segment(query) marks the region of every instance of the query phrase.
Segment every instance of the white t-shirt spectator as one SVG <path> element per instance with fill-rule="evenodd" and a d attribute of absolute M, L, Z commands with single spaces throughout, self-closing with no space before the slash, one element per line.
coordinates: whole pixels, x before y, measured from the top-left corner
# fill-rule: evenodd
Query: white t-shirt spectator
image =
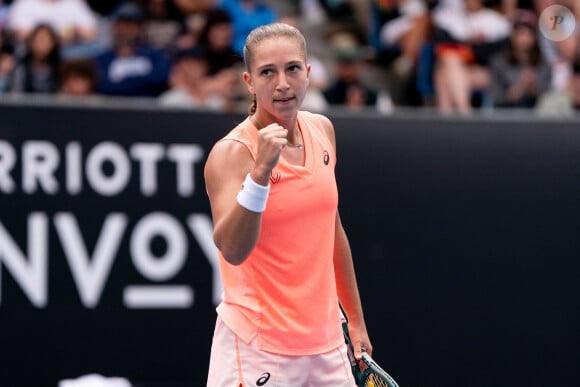
<path fill-rule="evenodd" d="M 466 12 L 463 7 L 455 6 L 448 6 L 435 9 L 432 13 L 433 23 L 436 27 L 440 28 L 446 31 L 455 39 L 459 41 L 467 41 L 475 34 L 480 34 L 485 42 L 491 42 L 506 38 L 509 34 L 511 30 L 511 23 L 507 18 L 498 12 L 491 9 L 485 8 L 475 12 Z"/>
<path fill-rule="evenodd" d="M 47 24 L 54 28 L 63 40 L 64 45 L 78 41 L 87 41 L 91 40 L 95 37 L 97 30 L 97 17 L 84 0 L 14 0 L 10 9 L 7 22 L 7 28 L 16 33 L 17 39 L 21 42 L 38 24 Z"/>

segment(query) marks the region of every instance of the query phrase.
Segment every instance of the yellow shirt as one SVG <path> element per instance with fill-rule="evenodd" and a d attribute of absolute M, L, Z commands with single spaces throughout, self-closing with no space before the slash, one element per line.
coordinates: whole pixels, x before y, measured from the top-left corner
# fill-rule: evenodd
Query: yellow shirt
<path fill-rule="evenodd" d="M 247 343 L 257 336 L 259 348 L 264 351 L 287 355 L 308 355 L 328 352 L 345 343 L 341 329 L 333 262 L 334 233 L 338 199 L 334 170 L 336 162 L 334 150 L 318 117 L 311 113 L 301 111 L 298 115 L 298 123 L 302 136 L 305 155 L 304 166 L 290 164 L 282 157 L 270 176 L 270 193 L 262 219 L 261 233 L 256 246 L 247 259 L 239 266 L 230 265 L 220 254 L 220 267 L 224 288 L 223 299 L 217 309 L 222 321 Z M 220 141 L 238 141 L 246 146 L 255 160 L 257 150 L 257 129 L 247 118 Z"/>

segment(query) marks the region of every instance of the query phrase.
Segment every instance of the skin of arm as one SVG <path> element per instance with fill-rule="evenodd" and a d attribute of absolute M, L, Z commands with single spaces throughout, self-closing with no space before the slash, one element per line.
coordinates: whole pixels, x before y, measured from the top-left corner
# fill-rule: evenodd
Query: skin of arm
<path fill-rule="evenodd" d="M 335 236 L 333 257 L 338 297 L 346 313 L 349 320 L 349 332 L 354 348 L 355 358 L 361 360 L 361 348 L 364 348 L 367 353 L 372 356 L 372 345 L 369 338 L 364 318 L 354 267 L 349 241 L 341 221 L 338 210 L 337 209 L 335 225 Z M 329 119 L 319 114 L 327 133 L 336 153 L 336 143 L 334 129 L 332 124 Z"/>
<path fill-rule="evenodd" d="M 248 172 L 255 183 L 264 186 L 268 186 L 270 173 L 278 162 L 282 148 L 287 144 L 287 130 L 276 124 L 272 124 L 258 131 L 258 148 L 255 162 L 244 145 L 235 141 L 222 141 L 217 143 L 209 154 L 206 164 L 206 188 L 210 202 L 214 226 L 214 242 L 228 263 L 235 265 L 243 263 L 255 246 L 260 233 L 262 214 L 250 211 L 241 206 L 237 201 L 237 195 Z"/>

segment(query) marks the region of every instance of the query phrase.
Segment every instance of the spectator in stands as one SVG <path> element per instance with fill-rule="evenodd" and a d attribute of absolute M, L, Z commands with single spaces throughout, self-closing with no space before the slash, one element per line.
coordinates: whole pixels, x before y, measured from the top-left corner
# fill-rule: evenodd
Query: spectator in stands
<path fill-rule="evenodd" d="M 171 50 L 180 50 L 194 47 L 196 45 L 199 43 L 199 38 L 202 30 L 205 24 L 205 13 L 200 12 L 184 15 L 182 22 L 181 29 L 174 46 Z"/>
<path fill-rule="evenodd" d="M 371 12 L 369 1 L 351 0 L 315 0 L 324 12 L 324 19 L 328 19 L 333 23 L 339 24 L 343 27 L 349 28 L 356 33 L 362 33 L 366 32 L 369 21 L 369 16 Z M 309 8 L 312 10 L 317 9 L 307 2 L 303 2 L 302 7 L 304 10 Z"/>
<path fill-rule="evenodd" d="M 560 57 L 572 64 L 580 51 L 579 33 L 580 17 L 580 1 L 576 0 L 534 0 L 536 12 L 538 15 L 547 8 L 553 5 L 561 5 L 567 8 L 576 18 L 575 23 L 576 23 L 575 34 L 570 39 L 552 40 L 550 41 L 555 44 L 555 49 Z"/>
<path fill-rule="evenodd" d="M 483 0 L 464 0 L 461 9 L 441 7 L 435 9 L 432 13 L 434 26 L 435 58 L 434 81 L 437 107 L 441 113 L 457 112 L 463 114 L 469 113 L 472 109 L 472 97 L 476 91 L 483 92 L 484 97 L 490 85 L 490 76 L 488 66 L 489 57 L 502 49 L 506 42 L 511 29 L 511 24 L 507 18 L 498 12 L 484 6 Z"/>
<path fill-rule="evenodd" d="M 306 25 L 310 26 L 312 25 L 316 26 L 321 25 L 327 22 L 327 17 L 326 12 L 322 6 L 319 0 L 299 0 L 297 7 L 297 12 Z"/>
<path fill-rule="evenodd" d="M 365 108 L 375 108 L 381 111 L 385 111 L 385 107 L 389 104 L 384 102 L 389 98 L 384 92 L 380 92 L 365 84 L 362 79 L 362 75 L 364 70 L 364 64 L 360 47 L 354 42 L 347 38 L 343 40 L 337 36 L 335 39 L 335 57 L 336 61 L 335 78 L 334 82 L 324 91 L 324 95 L 327 101 L 330 105 L 339 105 L 344 106 L 351 111 L 360 111 Z"/>
<path fill-rule="evenodd" d="M 575 59 L 580 52 L 580 0 L 534 0 L 536 14 L 540 15 L 547 7 L 554 5 L 560 5 L 566 7 L 576 17 L 574 33 L 569 37 L 565 39 L 551 39 L 541 34 L 539 35 L 541 49 L 546 59 L 552 68 L 552 88 L 556 91 L 566 91 L 570 83 L 570 78 L 572 75 L 572 69 Z M 549 22 L 546 18 L 543 23 Z"/>
<path fill-rule="evenodd" d="M 217 5 L 226 11 L 231 17 L 234 28 L 234 42 L 233 47 L 240 57 L 243 53 L 243 48 L 247 35 L 255 28 L 259 26 L 271 23 L 278 20 L 278 16 L 275 10 L 259 0 L 220 0 Z"/>
<path fill-rule="evenodd" d="M 572 66 L 571 74 L 568 78 L 568 82 L 563 89 L 553 89 L 541 95 L 536 105 L 536 112 L 541 115 L 558 117 L 574 115 L 574 110 L 580 110 L 580 54 L 575 60 Z"/>
<path fill-rule="evenodd" d="M 230 69 L 243 63 L 243 59 L 233 48 L 233 41 L 234 35 L 232 22 L 228 13 L 221 9 L 213 9 L 205 13 L 205 23 L 203 28 L 200 33 L 198 44 L 205 50 L 209 64 L 209 75 L 215 75 L 226 69 Z"/>
<path fill-rule="evenodd" d="M 63 49 L 74 46 L 90 43 L 95 40 L 97 31 L 97 21 L 96 16 L 84 0 L 14 0 L 10 9 L 8 17 L 8 28 L 14 35 L 17 43 L 25 42 L 26 39 L 38 24 L 47 24 L 55 30 L 60 39 L 60 44 Z"/>
<path fill-rule="evenodd" d="M 11 90 L 11 81 L 14 68 L 16 64 L 16 60 L 14 55 L 13 48 L 10 43 L 2 39 L 2 35 L 0 33 L 0 93 L 5 93 Z"/>
<path fill-rule="evenodd" d="M 394 58 L 392 68 L 397 76 L 402 79 L 407 79 L 412 75 L 417 64 L 420 50 L 427 38 L 430 22 L 429 13 L 425 0 L 408 0 L 390 1 L 372 0 L 373 25 L 370 39 L 373 46 L 377 49 L 378 53 L 383 55 L 387 63 Z"/>
<path fill-rule="evenodd" d="M 530 108 L 534 106 L 538 97 L 550 88 L 550 65 L 543 59 L 539 44 L 537 27 L 538 19 L 533 11 L 521 9 L 514 12 L 514 25 L 507 45 L 504 51 L 494 56 L 490 62 L 492 85 L 491 92 L 494 105 L 501 107 L 519 107 Z"/>
<path fill-rule="evenodd" d="M 97 83 L 97 74 L 94 62 L 89 59 L 74 59 L 63 62 L 61 66 L 61 85 L 60 94 L 68 96 L 89 96 L 95 94 L 95 87 Z"/>
<path fill-rule="evenodd" d="M 35 27 L 28 36 L 26 40 L 24 53 L 14 70 L 11 90 L 16 92 L 49 94 L 58 92 L 60 86 L 60 77 L 59 70 L 61 62 L 60 53 L 60 41 L 56 32 L 50 25 L 44 24 L 40 24 Z"/>
<path fill-rule="evenodd" d="M 169 58 L 164 51 L 154 49 L 141 41 L 144 14 L 141 8 L 134 2 L 124 2 L 117 7 L 112 16 L 113 47 L 96 58 L 99 80 L 96 91 L 101 94 L 113 96 L 144 97 L 156 97 L 167 89 L 170 64 Z"/>
<path fill-rule="evenodd" d="M 209 63 L 205 51 L 200 47 L 191 48 L 179 51 L 174 55 L 170 79 L 171 88 L 162 94 L 159 98 L 160 104 L 166 106 L 173 106 L 195 108 L 203 108 L 213 110 L 227 110 L 228 104 L 228 100 L 221 95 L 218 91 L 212 90 L 207 81 L 207 76 L 209 69 Z"/>
<path fill-rule="evenodd" d="M 144 41 L 152 47 L 156 49 L 162 49 L 168 51 L 174 46 L 177 38 L 181 32 L 181 28 L 183 16 L 180 11 L 176 8 L 172 0 L 144 0 L 145 4 L 145 19 L 143 28 L 144 32 Z"/>
<path fill-rule="evenodd" d="M 245 99 L 247 94 L 240 75 L 243 71 L 243 59 L 233 50 L 233 26 L 229 14 L 223 10 L 219 9 L 214 9 L 205 13 L 205 18 L 206 22 L 200 34 L 198 46 L 202 48 L 205 53 L 209 66 L 208 72 L 204 80 L 209 88 L 220 94 L 225 100 Z"/>

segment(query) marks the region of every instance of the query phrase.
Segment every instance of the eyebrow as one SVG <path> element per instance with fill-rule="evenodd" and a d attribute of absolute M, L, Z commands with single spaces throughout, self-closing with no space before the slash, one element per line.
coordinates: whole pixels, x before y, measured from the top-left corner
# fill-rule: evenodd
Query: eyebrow
<path fill-rule="evenodd" d="M 284 66 L 297 65 L 303 65 L 304 63 L 304 61 L 296 60 L 292 60 L 294 61 L 290 61 L 284 64 Z M 257 67 L 258 72 L 260 70 L 267 69 L 272 67 L 276 67 L 276 65 L 272 63 L 270 63 Z"/>

